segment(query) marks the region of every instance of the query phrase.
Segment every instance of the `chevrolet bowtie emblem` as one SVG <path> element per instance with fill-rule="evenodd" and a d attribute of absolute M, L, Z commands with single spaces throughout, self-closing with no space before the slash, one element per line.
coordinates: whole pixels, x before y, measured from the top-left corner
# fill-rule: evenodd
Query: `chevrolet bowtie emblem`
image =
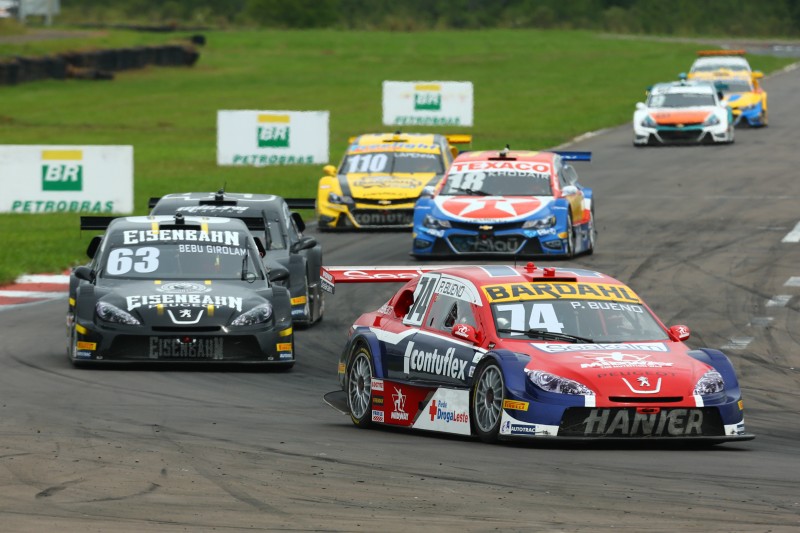
<path fill-rule="evenodd" d="M 494 227 L 490 225 L 483 225 L 478 227 L 479 230 L 487 231 L 492 229 Z"/>
<path fill-rule="evenodd" d="M 379 203 L 381 205 L 387 205 L 391 204 L 391 201 L 389 200 L 379 200 L 378 204 Z"/>
<path fill-rule="evenodd" d="M 680 123 L 678 124 L 677 125 L 678 128 L 683 128 L 684 126 L 685 125 Z"/>

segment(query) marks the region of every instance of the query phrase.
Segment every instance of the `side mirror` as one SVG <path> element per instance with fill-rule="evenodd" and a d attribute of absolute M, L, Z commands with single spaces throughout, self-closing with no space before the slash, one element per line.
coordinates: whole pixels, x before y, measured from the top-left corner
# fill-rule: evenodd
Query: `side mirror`
<path fill-rule="evenodd" d="M 89 258 L 94 258 L 95 255 L 99 247 L 103 237 L 99 236 L 94 236 L 87 247 L 86 253 Z"/>
<path fill-rule="evenodd" d="M 689 327 L 682 325 L 677 325 L 670 327 L 668 331 L 670 339 L 674 341 L 684 341 L 689 339 L 691 333 Z"/>
<path fill-rule="evenodd" d="M 317 241 L 312 237 L 304 237 L 299 240 L 291 245 L 290 251 L 293 253 L 297 253 L 303 250 L 310 249 L 317 245 Z"/>
<path fill-rule="evenodd" d="M 86 266 L 79 266 L 73 269 L 73 273 L 78 279 L 89 282 L 94 282 L 96 276 L 94 271 L 90 268 Z"/>
<path fill-rule="evenodd" d="M 635 106 L 637 110 L 642 110 L 647 108 L 646 104 L 645 104 L 642 102 L 637 102 Z"/>
<path fill-rule="evenodd" d="M 687 73 L 683 72 L 681 72 L 680 74 L 679 72 L 678 79 L 681 80 L 687 80 L 688 78 L 688 77 Z"/>
<path fill-rule="evenodd" d="M 578 189 L 576 186 L 572 185 L 568 185 L 564 187 L 563 186 L 562 193 L 564 196 L 569 196 L 574 195 L 578 193 Z"/>
<path fill-rule="evenodd" d="M 260 257 L 264 257 L 266 253 L 266 249 L 264 245 L 259 237 L 254 237 L 254 240 L 259 253 Z"/>
<path fill-rule="evenodd" d="M 479 344 L 479 339 L 478 334 L 476 330 L 473 326 L 466 324 L 455 324 L 451 330 L 451 334 L 455 337 L 465 340 L 474 344 Z"/>
<path fill-rule="evenodd" d="M 323 173 L 325 176 L 334 177 L 336 176 L 336 167 L 332 165 L 325 165 L 323 168 Z"/>
<path fill-rule="evenodd" d="M 296 212 L 291 212 L 291 216 L 297 228 L 301 233 L 305 230 L 306 226 L 300 214 Z"/>
<path fill-rule="evenodd" d="M 283 281 L 289 279 L 290 273 L 286 268 L 282 267 L 274 267 L 269 271 L 268 276 L 269 281 L 274 283 L 275 282 Z"/>
<path fill-rule="evenodd" d="M 752 75 L 752 79 L 757 80 L 755 79 L 760 79 L 764 77 L 764 75 L 762 71 L 754 71 L 750 74 Z"/>

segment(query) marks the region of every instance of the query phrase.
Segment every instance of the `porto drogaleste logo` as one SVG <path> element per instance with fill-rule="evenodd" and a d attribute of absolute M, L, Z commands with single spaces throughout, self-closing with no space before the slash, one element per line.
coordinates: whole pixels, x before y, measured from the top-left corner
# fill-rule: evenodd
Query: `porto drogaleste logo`
<path fill-rule="evenodd" d="M 290 115 L 259 114 L 257 118 L 257 146 L 260 148 L 288 148 L 290 144 Z"/>
<path fill-rule="evenodd" d="M 441 86 L 437 84 L 419 84 L 415 86 L 414 101 L 414 111 L 440 111 L 442 98 L 441 91 Z"/>
<path fill-rule="evenodd" d="M 42 191 L 82 191 L 83 168 L 82 161 L 83 157 L 82 150 L 43 150 L 41 155 L 42 163 L 41 173 L 42 177 Z"/>

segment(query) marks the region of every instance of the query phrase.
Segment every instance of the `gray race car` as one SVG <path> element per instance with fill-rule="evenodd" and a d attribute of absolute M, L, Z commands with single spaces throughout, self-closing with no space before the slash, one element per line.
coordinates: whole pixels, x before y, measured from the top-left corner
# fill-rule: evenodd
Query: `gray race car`
<path fill-rule="evenodd" d="M 205 217 L 188 217 L 178 214 L 170 217 L 81 217 L 81 229 L 106 230 L 104 235 L 94 237 L 86 252 L 92 259 L 87 265 L 76 267 L 71 274 L 67 326 L 69 359 L 77 366 L 124 362 L 155 363 L 195 362 L 208 363 L 253 363 L 288 369 L 293 366 L 295 359 L 289 290 L 272 284 L 288 277 L 288 271 L 279 267 L 267 273 L 259 259 L 264 250 L 263 244 L 253 238 L 245 222 L 237 219 Z"/>
<path fill-rule="evenodd" d="M 229 193 L 221 190 L 216 193 L 195 192 L 169 195 L 150 199 L 151 215 L 172 215 L 179 213 L 186 215 L 219 216 L 246 219 L 262 218 L 264 222 L 263 227 L 250 225 L 254 236 L 258 236 L 264 243 L 266 251 L 263 261 L 268 270 L 279 264 L 289 271 L 289 279 L 284 283 L 291 293 L 292 317 L 296 326 L 309 326 L 321 319 L 324 311 L 324 299 L 320 284 L 320 268 L 322 264 L 322 246 L 312 237 L 303 235 L 305 225 L 300 214 L 289 210 L 295 208 L 313 208 L 313 199 L 285 199 L 279 196 L 263 194 Z"/>

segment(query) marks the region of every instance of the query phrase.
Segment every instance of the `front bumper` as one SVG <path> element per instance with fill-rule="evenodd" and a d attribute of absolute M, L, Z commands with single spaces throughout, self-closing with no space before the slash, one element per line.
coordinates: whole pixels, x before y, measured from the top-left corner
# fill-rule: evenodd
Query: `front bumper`
<path fill-rule="evenodd" d="M 414 230 L 411 255 L 418 256 L 445 257 L 450 256 L 517 256 L 524 257 L 565 255 L 568 250 L 566 232 L 560 233 L 554 228 L 543 230 L 526 230 L 518 229 L 490 232 L 471 231 L 462 229 L 438 230 L 417 226 Z"/>
<path fill-rule="evenodd" d="M 75 326 L 75 337 L 70 342 L 69 356 L 74 362 L 111 363 L 121 362 L 164 363 L 186 362 L 193 363 L 246 363 L 279 364 L 294 362 L 293 332 L 291 324 L 281 324 L 268 327 L 253 326 L 233 328 L 233 331 L 214 326 L 187 328 L 155 328 L 144 326 L 109 325 L 77 322 Z"/>
<path fill-rule="evenodd" d="M 639 125 L 634 127 L 634 144 L 639 145 L 693 144 L 706 144 L 727 143 L 733 140 L 726 124 L 711 126 L 695 125 L 675 126 L 660 126 L 656 128 L 646 128 Z"/>
<path fill-rule="evenodd" d="M 413 224 L 413 217 L 414 203 L 402 203 L 386 206 L 363 203 L 356 203 L 351 206 L 346 204 L 333 204 L 329 202 L 320 203 L 318 211 L 318 227 L 329 230 L 338 229 L 406 229 L 411 228 Z"/>

